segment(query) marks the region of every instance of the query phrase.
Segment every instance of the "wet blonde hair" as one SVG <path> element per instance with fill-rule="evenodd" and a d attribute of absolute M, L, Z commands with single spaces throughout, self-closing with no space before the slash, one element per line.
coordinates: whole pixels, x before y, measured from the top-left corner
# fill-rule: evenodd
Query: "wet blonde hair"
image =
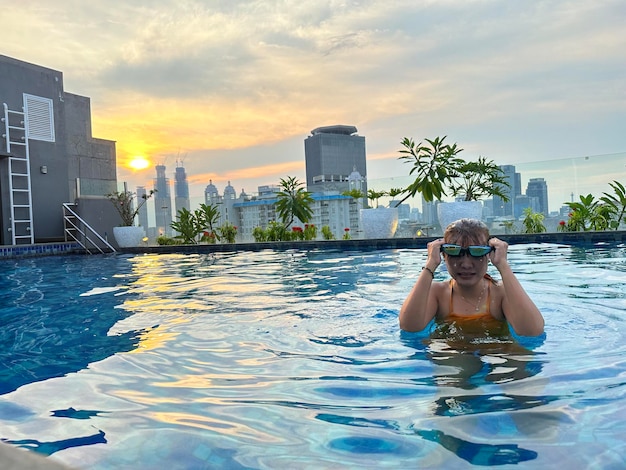
<path fill-rule="evenodd" d="M 488 227 L 481 220 L 467 218 L 463 218 L 449 224 L 444 233 L 444 241 L 447 243 L 454 243 L 462 246 L 477 245 L 487 245 L 490 236 Z"/>

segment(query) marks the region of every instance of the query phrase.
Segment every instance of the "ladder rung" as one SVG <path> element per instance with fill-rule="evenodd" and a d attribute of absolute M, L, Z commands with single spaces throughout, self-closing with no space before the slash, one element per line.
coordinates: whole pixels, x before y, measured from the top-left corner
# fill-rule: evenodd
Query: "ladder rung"
<path fill-rule="evenodd" d="M 25 130 L 25 127 L 21 126 L 16 126 L 11 125 L 7 126 L 9 129 L 24 130 Z"/>
<path fill-rule="evenodd" d="M 29 219 L 18 219 L 13 221 L 15 222 L 13 223 L 24 223 L 31 222 L 31 220 Z"/>
<path fill-rule="evenodd" d="M 11 110 L 7 110 L 7 111 L 10 115 L 11 113 L 14 114 L 24 115 L 24 112 L 17 111 Z"/>
<path fill-rule="evenodd" d="M 29 192 L 29 190 L 27 189 L 23 189 L 15 188 L 11 191 L 16 192 Z"/>
<path fill-rule="evenodd" d="M 20 208 L 29 208 L 32 206 L 29 204 L 15 204 L 11 207 Z"/>

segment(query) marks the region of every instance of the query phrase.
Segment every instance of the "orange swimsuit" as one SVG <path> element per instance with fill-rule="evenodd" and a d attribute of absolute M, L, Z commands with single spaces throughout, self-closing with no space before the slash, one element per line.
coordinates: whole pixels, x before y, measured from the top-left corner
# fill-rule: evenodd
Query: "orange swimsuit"
<path fill-rule="evenodd" d="M 489 276 L 485 274 L 485 278 L 489 283 L 487 288 L 486 311 L 471 315 L 467 315 L 454 313 L 453 302 L 452 280 L 450 280 L 450 296 L 449 313 L 446 318 L 437 320 L 436 337 L 451 339 L 479 340 L 481 342 L 486 339 L 489 340 L 511 335 L 506 321 L 501 321 L 493 317 L 490 312 L 490 283 L 495 281 Z"/>

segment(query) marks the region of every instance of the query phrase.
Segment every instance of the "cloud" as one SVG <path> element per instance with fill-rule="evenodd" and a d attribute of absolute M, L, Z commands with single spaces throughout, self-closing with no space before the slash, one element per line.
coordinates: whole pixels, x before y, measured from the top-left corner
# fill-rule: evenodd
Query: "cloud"
<path fill-rule="evenodd" d="M 151 174 L 126 170 L 123 162 L 137 154 L 174 166 L 177 154 L 186 154 L 185 166 L 201 189 L 207 176 L 220 181 L 231 177 L 234 186 L 273 184 L 300 165 L 304 174 L 303 141 L 313 127 L 335 124 L 355 125 L 367 140 L 370 177 L 407 171 L 395 161 L 400 140 L 406 135 L 419 140 L 445 134 L 472 155 L 481 154 L 505 163 L 624 151 L 625 139 L 620 124 L 626 111 L 625 65 L 626 11 L 621 0 L 504 2 L 500 0 L 322 0 L 311 2 L 292 0 L 138 0 L 131 2 L 119 0 L 29 0 L 3 6 L 3 15 L 12 20 L 3 24 L 5 54 L 63 71 L 66 90 L 91 97 L 94 135 L 117 141 L 120 179 L 151 181 Z"/>

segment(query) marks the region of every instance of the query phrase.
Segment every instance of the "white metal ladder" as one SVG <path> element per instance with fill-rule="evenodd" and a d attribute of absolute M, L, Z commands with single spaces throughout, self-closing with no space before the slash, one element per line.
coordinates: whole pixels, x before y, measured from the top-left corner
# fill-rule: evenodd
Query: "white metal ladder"
<path fill-rule="evenodd" d="M 9 110 L 7 104 L 3 103 L 3 114 L 4 132 L 2 136 L 5 140 L 8 157 L 10 202 L 11 210 L 10 214 L 12 242 L 13 245 L 28 244 L 34 244 L 34 232 L 32 212 L 32 202 L 27 117 L 22 109 L 21 112 Z"/>

